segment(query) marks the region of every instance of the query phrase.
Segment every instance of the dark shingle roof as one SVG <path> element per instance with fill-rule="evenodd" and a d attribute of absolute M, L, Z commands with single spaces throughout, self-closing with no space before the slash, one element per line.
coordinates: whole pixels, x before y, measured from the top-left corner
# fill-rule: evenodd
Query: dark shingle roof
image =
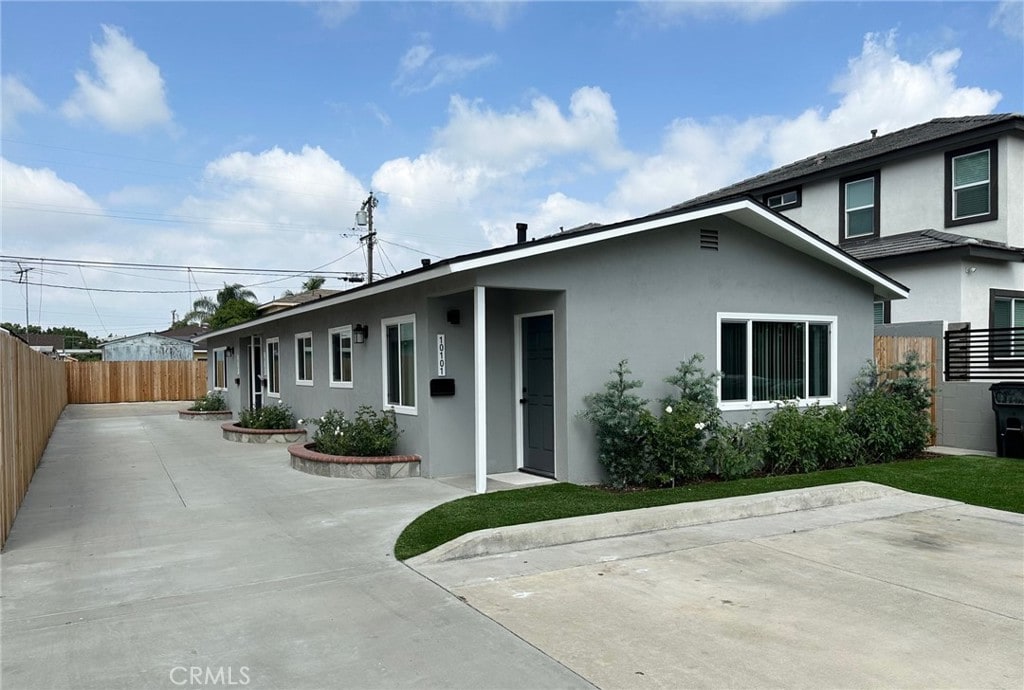
<path fill-rule="evenodd" d="M 196 336 L 201 335 L 209 331 L 209 327 L 200 325 L 187 325 L 156 332 L 156 335 L 158 335 L 187 341 Z"/>
<path fill-rule="evenodd" d="M 948 249 L 977 247 L 1020 254 L 1024 256 L 1024 249 L 1010 247 L 1005 244 L 947 233 L 931 229 L 877 238 L 872 238 L 844 244 L 842 248 L 848 253 L 862 261 L 869 261 L 879 259 Z"/>
<path fill-rule="evenodd" d="M 757 191 L 799 181 L 827 172 L 895 153 L 899 151 L 938 142 L 992 126 L 1002 129 L 1024 129 L 1024 115 L 1010 113 L 948 118 L 937 118 L 927 122 L 820 153 L 766 172 L 666 209 L 671 211 L 698 206 L 713 201 L 750 194 Z"/>

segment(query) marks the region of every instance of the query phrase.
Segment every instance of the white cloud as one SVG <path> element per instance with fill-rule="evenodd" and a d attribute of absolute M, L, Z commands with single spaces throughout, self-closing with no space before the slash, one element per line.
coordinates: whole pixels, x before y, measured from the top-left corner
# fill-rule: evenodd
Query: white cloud
<path fill-rule="evenodd" d="M 997 28 L 1009 37 L 1018 40 L 1024 40 L 1024 3 L 1020 0 L 1002 0 L 992 13 L 989 23 L 990 28 Z"/>
<path fill-rule="evenodd" d="M 437 134 L 437 144 L 458 160 L 480 161 L 487 165 L 510 167 L 523 171 L 540 165 L 547 159 L 566 154 L 584 154 L 607 168 L 621 167 L 629 163 L 630 158 L 619 143 L 617 116 L 609 95 L 597 87 L 583 87 L 572 93 L 567 118 L 557 104 L 545 95 L 533 99 L 529 110 L 499 113 L 458 96 L 452 97 L 449 109 L 449 123 Z"/>
<path fill-rule="evenodd" d="M 134 133 L 152 126 L 171 126 L 173 115 L 167 103 L 165 85 L 158 66 L 117 27 L 102 25 L 104 36 L 103 43 L 93 43 L 90 51 L 95 69 L 95 77 L 84 71 L 77 72 L 75 78 L 78 86 L 62 107 L 63 114 L 71 120 L 94 119 L 107 128 L 118 133 Z"/>
<path fill-rule="evenodd" d="M 827 112 L 820 108 L 808 109 L 792 120 L 780 122 L 770 136 L 771 157 L 776 166 L 821 151 L 868 138 L 872 128 L 882 134 L 934 118 L 992 112 L 1002 97 L 1000 93 L 973 87 L 957 87 L 955 69 L 962 53 L 957 49 L 934 53 L 918 64 L 907 62 L 897 53 L 895 31 L 885 35 L 869 34 L 865 37 L 861 54 L 849 62 L 847 71 L 836 80 L 833 88 L 841 97 L 838 106 Z"/>
<path fill-rule="evenodd" d="M 3 75 L 0 79 L 0 110 L 2 110 L 2 125 L 5 130 L 15 130 L 18 126 L 18 117 L 23 113 L 34 113 L 44 111 L 44 106 L 38 98 L 17 76 L 9 75 Z"/>
<path fill-rule="evenodd" d="M 30 168 L 0 157 L 0 187 L 2 191 L 4 238 L 5 249 L 28 242 L 35 238 L 44 236 L 53 239 L 66 233 L 96 227 L 103 222 L 97 215 L 104 212 L 102 207 L 77 185 L 62 179 L 52 170 L 47 168 Z"/>
<path fill-rule="evenodd" d="M 625 23 L 641 22 L 667 28 L 686 24 L 689 20 L 704 21 L 723 19 L 733 19 L 748 22 L 755 22 L 780 13 L 792 4 L 791 0 L 748 0 L 744 1 L 726 0 L 645 0 L 622 12 L 621 17 Z"/>
<path fill-rule="evenodd" d="M 493 54 L 478 56 L 466 56 L 442 54 L 436 54 L 432 46 L 424 42 L 411 47 L 400 59 L 396 77 L 391 85 L 406 94 L 424 92 L 445 84 L 456 82 L 477 71 L 495 63 L 497 59 Z"/>
<path fill-rule="evenodd" d="M 320 2 L 316 4 L 316 12 L 322 24 L 328 28 L 335 28 L 339 26 L 346 20 L 357 12 L 360 3 L 347 0 L 331 0 L 324 2 Z"/>
<path fill-rule="evenodd" d="M 502 30 L 509 24 L 514 17 L 522 13 L 525 6 L 525 2 L 507 2 L 503 0 L 462 0 L 454 4 L 463 14 L 471 19 L 485 23 L 497 30 Z"/>

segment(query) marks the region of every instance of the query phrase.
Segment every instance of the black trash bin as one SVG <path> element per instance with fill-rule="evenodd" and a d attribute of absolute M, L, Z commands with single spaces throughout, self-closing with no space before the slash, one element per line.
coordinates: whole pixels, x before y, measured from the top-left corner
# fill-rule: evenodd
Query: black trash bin
<path fill-rule="evenodd" d="M 997 455 L 1001 457 L 1020 458 L 1024 459 L 1024 382 L 1001 382 L 993 384 L 990 388 L 992 395 L 992 404 L 996 419 L 996 433 Z"/>

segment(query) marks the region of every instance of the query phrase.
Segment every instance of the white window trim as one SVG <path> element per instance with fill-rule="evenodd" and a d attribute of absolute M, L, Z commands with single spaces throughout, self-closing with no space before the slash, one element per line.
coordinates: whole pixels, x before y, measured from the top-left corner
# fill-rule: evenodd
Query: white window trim
<path fill-rule="evenodd" d="M 266 339 L 264 345 L 264 355 L 265 365 L 267 372 L 267 396 L 273 398 L 280 398 L 281 371 L 280 346 L 280 338 L 276 337 Z M 277 383 L 279 390 L 275 392 L 271 390 L 270 364 L 271 360 L 270 351 L 271 343 L 276 344 L 277 348 L 277 365 L 278 381 Z"/>
<path fill-rule="evenodd" d="M 327 347 L 329 367 L 329 386 L 333 388 L 343 388 L 350 389 L 354 387 L 354 355 L 352 325 L 347 325 L 328 329 L 328 347 Z M 342 338 L 347 337 L 349 338 L 350 365 L 351 369 L 350 373 L 351 377 L 349 381 L 341 380 L 335 380 L 335 374 L 338 373 L 340 378 L 341 372 L 335 372 L 333 346 L 333 339 L 335 334 L 339 334 Z"/>
<path fill-rule="evenodd" d="M 212 362 L 213 364 L 213 383 L 212 390 L 221 391 L 228 391 L 228 370 L 227 363 L 226 346 L 224 347 L 214 348 L 212 352 L 213 356 Z M 217 354 L 219 353 L 223 354 L 224 368 L 224 386 L 216 386 L 217 366 Z"/>
<path fill-rule="evenodd" d="M 410 314 L 401 316 L 382 319 L 380 337 L 381 343 L 382 365 L 381 374 L 383 408 L 392 410 L 397 414 L 414 416 L 418 415 L 418 401 L 419 387 L 417 379 L 417 363 L 418 355 L 416 325 L 416 314 Z M 414 354 L 413 359 L 413 406 L 394 405 L 388 402 L 388 382 L 387 339 L 386 335 L 388 326 L 397 325 L 412 322 L 413 330 Z"/>
<path fill-rule="evenodd" d="M 836 392 L 838 381 L 837 370 L 838 338 L 837 317 L 833 315 L 776 314 L 719 312 L 717 316 L 716 331 L 716 371 L 722 371 L 722 322 L 753 321 L 829 324 L 829 397 L 799 398 L 795 400 L 797 407 L 808 407 L 816 404 L 825 405 L 838 405 Z M 720 411 L 737 411 L 775 409 L 777 401 L 752 401 L 753 391 L 752 363 L 750 359 L 753 353 L 752 330 L 749 326 L 746 330 L 747 346 L 747 388 L 745 401 L 722 401 L 722 382 L 720 378 L 716 385 Z M 809 328 L 804 328 L 804 341 L 805 353 L 809 351 Z M 805 357 L 805 382 L 808 377 L 809 357 Z"/>
<path fill-rule="evenodd" d="M 851 235 L 849 231 L 849 213 L 869 209 L 874 209 L 877 203 L 877 199 L 875 199 L 875 178 L 872 176 L 862 178 L 845 182 L 844 195 L 844 204 L 846 207 L 844 211 L 845 225 L 845 238 L 852 239 L 873 236 L 877 230 L 875 229 L 868 233 L 862 233 L 855 235 Z M 872 191 L 872 204 L 855 207 L 849 207 L 849 187 L 863 182 L 870 182 Z"/>
<path fill-rule="evenodd" d="M 951 161 L 950 179 L 952 211 L 951 220 L 961 220 L 991 215 L 992 211 L 992 193 L 991 189 L 992 173 L 992 156 L 988 146 L 953 157 Z M 985 180 L 957 186 L 955 180 L 956 162 L 960 159 L 985 152 L 988 158 L 988 174 Z M 986 184 L 989 188 L 988 201 L 990 206 L 985 212 L 966 215 L 957 215 L 957 192 Z"/>
<path fill-rule="evenodd" d="M 308 338 L 310 341 L 310 350 L 311 354 L 310 361 L 312 369 L 315 353 L 315 348 L 313 348 L 313 343 L 312 332 L 297 333 L 294 337 L 295 353 L 295 384 L 298 386 L 305 386 L 310 387 L 314 385 L 313 374 L 312 370 L 308 372 L 310 379 L 299 379 L 299 366 L 300 356 L 304 353 L 301 349 L 300 341 Z"/>

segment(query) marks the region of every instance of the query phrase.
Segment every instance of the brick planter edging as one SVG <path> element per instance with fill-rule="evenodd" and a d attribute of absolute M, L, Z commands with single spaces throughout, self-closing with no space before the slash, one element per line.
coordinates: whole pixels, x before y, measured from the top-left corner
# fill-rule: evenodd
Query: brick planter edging
<path fill-rule="evenodd" d="M 288 448 L 291 460 L 291 466 L 295 469 L 312 475 L 341 478 L 368 479 L 385 479 L 420 476 L 421 455 L 365 456 L 340 456 L 321 453 L 311 449 L 312 443 L 298 443 L 290 444 Z"/>
<path fill-rule="evenodd" d="M 306 435 L 306 429 L 251 429 L 238 426 L 232 422 L 221 424 L 223 438 L 230 441 L 248 443 L 292 443 L 304 440 Z"/>
<path fill-rule="evenodd" d="M 178 410 L 179 419 L 190 421 L 223 421 L 232 419 L 233 414 L 230 410 L 214 411 L 206 411 Z"/>

